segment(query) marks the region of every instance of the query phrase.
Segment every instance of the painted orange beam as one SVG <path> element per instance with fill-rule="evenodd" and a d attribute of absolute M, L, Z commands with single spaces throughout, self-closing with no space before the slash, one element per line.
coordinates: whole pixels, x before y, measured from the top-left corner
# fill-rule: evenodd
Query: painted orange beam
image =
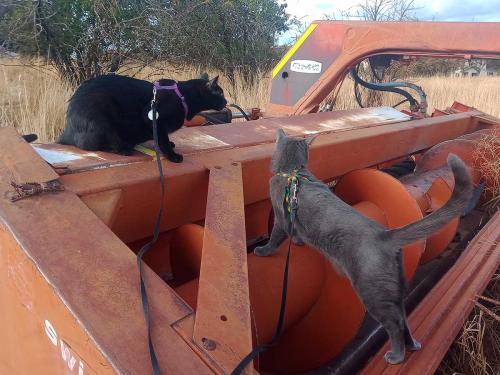
<path fill-rule="evenodd" d="M 244 204 L 241 165 L 237 162 L 215 166 L 210 171 L 199 282 L 196 314 L 193 339 L 198 345 L 225 373 L 229 373 L 236 367 L 240 360 L 252 350 L 252 329 L 250 313 L 250 306 L 245 228 Z M 253 366 L 249 365 L 244 373 L 254 374 Z"/>

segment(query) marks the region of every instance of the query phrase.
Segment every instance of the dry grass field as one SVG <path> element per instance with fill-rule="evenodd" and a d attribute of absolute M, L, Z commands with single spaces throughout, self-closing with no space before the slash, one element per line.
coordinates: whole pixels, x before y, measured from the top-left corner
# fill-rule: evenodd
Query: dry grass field
<path fill-rule="evenodd" d="M 13 125 L 23 133 L 37 133 L 41 141 L 53 141 L 63 129 L 67 101 L 71 96 L 72 88 L 60 80 L 54 72 L 47 68 L 37 69 L 20 66 L 19 61 L 2 59 L 0 63 L 0 122 L 2 126 Z M 428 96 L 429 110 L 436 108 L 444 109 L 452 104 L 454 100 L 473 106 L 489 114 L 500 117 L 500 77 L 472 78 L 431 77 L 411 79 L 412 82 L 422 86 Z M 268 92 L 269 74 L 259 73 L 255 85 L 248 87 L 242 79 L 237 79 L 233 89 L 222 75 L 221 84 L 225 91 L 229 101 L 248 108 L 257 107 L 265 108 Z M 155 68 L 147 68 L 138 73 L 137 77 L 150 80 L 166 77 L 182 80 L 198 77 L 200 71 L 193 68 L 178 69 L 168 66 L 159 66 Z M 358 107 L 353 95 L 353 82 L 346 78 L 337 97 L 334 109 L 349 109 Z M 395 103 L 398 98 L 388 96 L 382 103 L 390 105 Z M 134 70 L 126 70 L 125 74 L 133 74 Z"/>
<path fill-rule="evenodd" d="M 17 60 L 0 59 L 0 126 L 14 126 L 22 133 L 37 133 L 41 141 L 53 141 L 63 129 L 67 101 L 73 92 L 72 88 L 60 80 L 54 72 L 46 68 L 38 69 L 20 66 Z M 475 308 L 438 370 L 437 374 L 500 374 L 500 361 L 499 308 L 485 311 L 483 301 L 479 300 L 480 305 Z M 412 82 L 422 86 L 428 97 L 430 112 L 434 108 L 444 109 L 452 104 L 454 100 L 473 106 L 489 114 L 500 117 L 500 77 L 472 78 L 431 77 L 411 79 Z M 270 78 L 268 74 L 258 73 L 257 84 L 249 87 L 239 78 L 234 88 L 230 87 L 227 80 L 221 76 L 221 84 L 225 91 L 229 101 L 248 108 L 257 106 L 265 109 L 267 98 L 267 90 Z M 193 68 L 177 69 L 167 66 L 159 66 L 145 69 L 136 76 L 148 80 L 166 77 L 181 80 L 198 77 L 200 71 Z M 346 109 L 358 107 L 353 95 L 352 80 L 346 79 L 339 92 L 335 105 L 335 109 Z M 498 301 L 500 294 L 500 275 L 496 274 L 484 295 Z M 394 104 L 395 98 L 388 97 L 382 104 Z M 125 74 L 135 73 L 129 69 Z"/>

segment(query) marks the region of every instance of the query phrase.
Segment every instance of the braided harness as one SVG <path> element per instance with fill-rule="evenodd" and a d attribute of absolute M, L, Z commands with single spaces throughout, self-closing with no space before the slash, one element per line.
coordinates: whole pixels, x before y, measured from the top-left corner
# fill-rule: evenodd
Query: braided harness
<path fill-rule="evenodd" d="M 291 223 L 295 218 L 296 213 L 298 200 L 297 199 L 297 192 L 299 185 L 300 180 L 312 181 L 305 175 L 301 174 L 298 169 L 294 169 L 291 173 L 277 172 L 276 175 L 287 178 L 287 184 L 285 187 L 283 204 L 285 213 L 289 216 Z"/>

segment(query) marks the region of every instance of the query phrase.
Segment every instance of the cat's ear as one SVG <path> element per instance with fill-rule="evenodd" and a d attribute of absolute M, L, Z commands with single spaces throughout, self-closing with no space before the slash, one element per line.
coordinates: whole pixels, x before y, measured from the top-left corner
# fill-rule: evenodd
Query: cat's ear
<path fill-rule="evenodd" d="M 276 132 L 277 136 L 276 141 L 280 141 L 282 139 L 286 137 L 286 134 L 283 129 L 279 128 L 278 128 Z"/>
<path fill-rule="evenodd" d="M 216 86 L 217 86 L 218 81 L 219 77 L 218 74 L 216 77 L 211 80 L 207 82 L 207 87 L 212 88 Z"/>
<path fill-rule="evenodd" d="M 308 146 L 309 146 L 313 143 L 317 136 L 317 134 L 314 135 L 306 138 L 305 139 L 305 140 Z"/>
<path fill-rule="evenodd" d="M 208 73 L 205 72 L 201 73 L 201 74 L 199 78 L 200 79 L 204 80 L 209 81 L 209 77 Z"/>

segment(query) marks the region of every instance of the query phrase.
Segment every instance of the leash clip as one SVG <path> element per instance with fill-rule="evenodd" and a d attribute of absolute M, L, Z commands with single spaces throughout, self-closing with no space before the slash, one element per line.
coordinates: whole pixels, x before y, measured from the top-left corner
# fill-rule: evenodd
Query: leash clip
<path fill-rule="evenodd" d="M 153 103 L 156 103 L 156 97 L 157 91 L 155 85 L 153 88 L 153 97 L 151 105 L 153 105 Z"/>
<path fill-rule="evenodd" d="M 158 112 L 157 111 L 154 107 L 156 106 L 156 94 L 157 92 L 156 87 L 153 87 L 153 97 L 151 101 L 151 108 L 148 113 L 147 115 L 149 119 L 149 120 L 153 121 L 153 112 L 155 112 L 156 116 L 155 120 L 158 120 L 159 116 Z"/>

